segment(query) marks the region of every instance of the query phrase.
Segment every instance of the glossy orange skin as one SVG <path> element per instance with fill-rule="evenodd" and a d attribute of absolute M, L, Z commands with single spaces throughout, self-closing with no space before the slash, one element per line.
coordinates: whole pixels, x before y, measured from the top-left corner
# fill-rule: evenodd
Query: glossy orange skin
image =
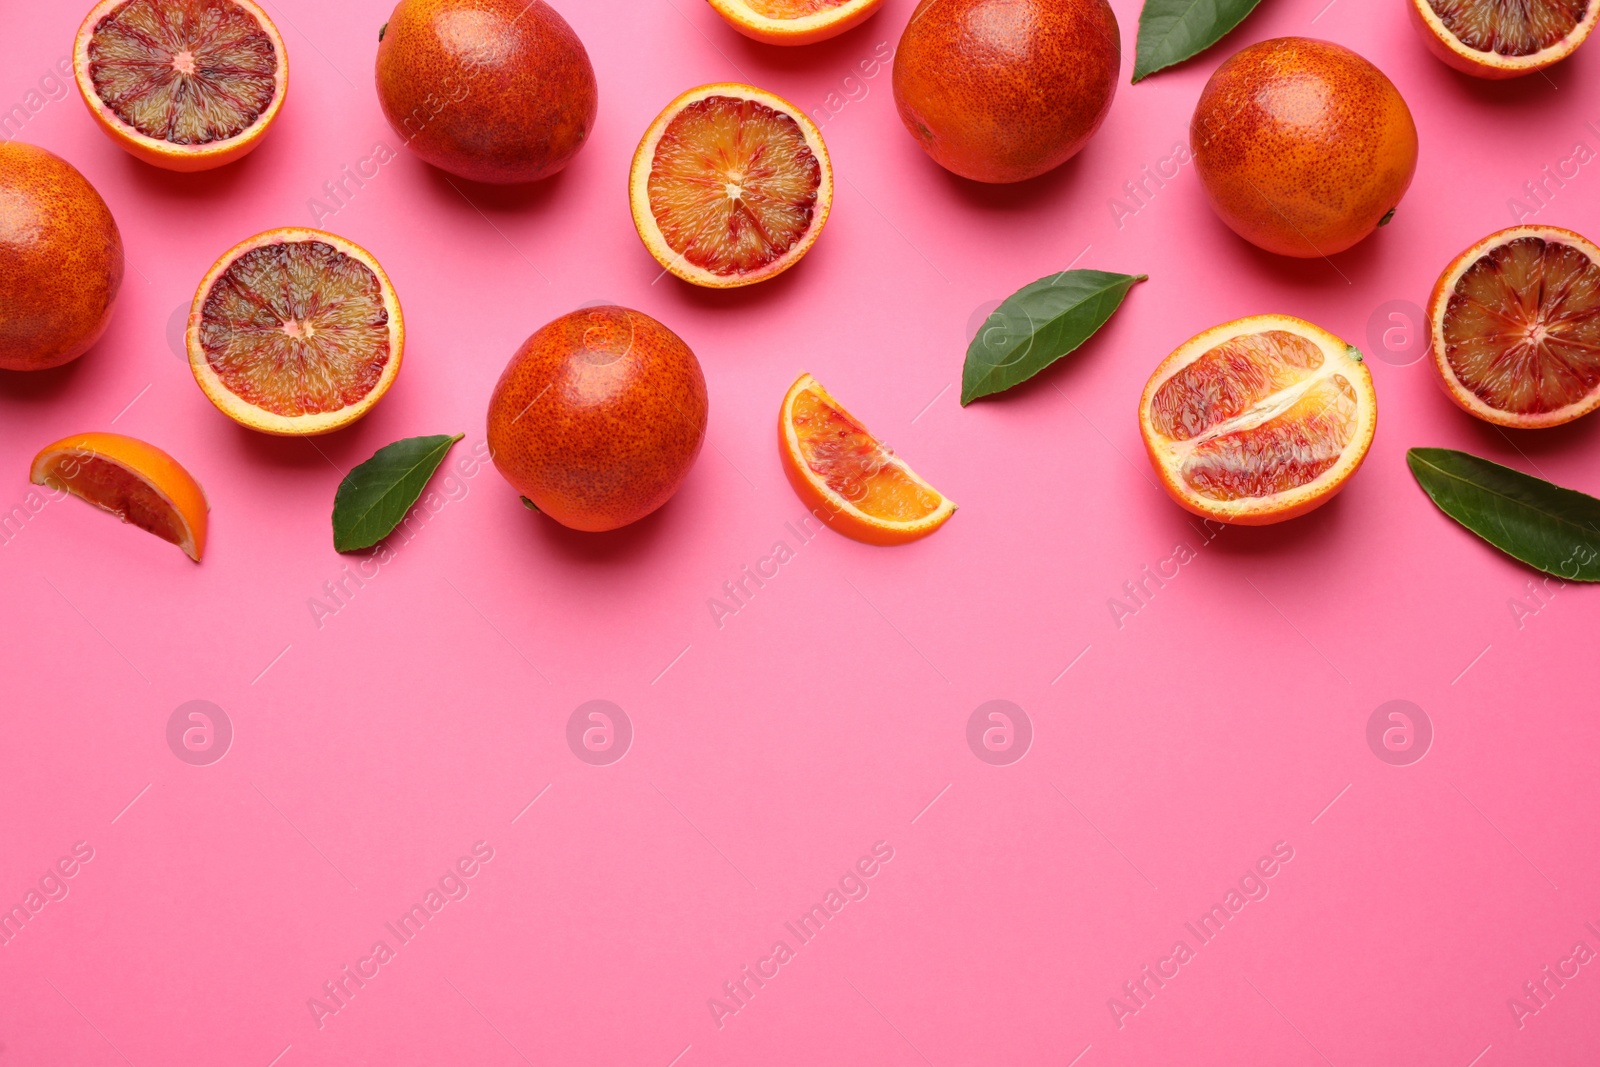
<path fill-rule="evenodd" d="M 377 93 L 387 120 L 406 144 L 424 161 L 468 180 L 502 185 L 541 180 L 562 170 L 585 143 L 597 115 L 598 93 L 594 71 L 585 48 L 568 23 L 542 0 L 400 0 L 382 34 L 376 62 Z"/>
<path fill-rule="evenodd" d="M 0 144 L 0 370 L 35 371 L 61 366 L 83 355 L 101 336 L 107 327 L 124 274 L 125 264 L 121 235 L 111 212 L 89 181 L 70 162 L 34 145 L 13 141 Z"/>
<path fill-rule="evenodd" d="M 896 50 L 893 71 L 894 96 L 903 123 L 933 160 L 962 177 L 989 183 L 1015 183 L 1046 173 L 1075 155 L 1100 126 L 1111 106 L 1120 67 L 1120 33 L 1116 17 L 1105 0 L 923 0 L 915 10 Z"/>
<path fill-rule="evenodd" d="M 1204 88 L 1191 123 L 1191 144 L 1198 172 L 1214 210 L 1228 226 L 1251 243 L 1274 253 L 1297 257 L 1327 256 L 1347 249 L 1369 235 L 1400 202 L 1416 171 L 1418 144 L 1416 128 L 1409 109 L 1391 81 L 1367 60 L 1340 45 L 1292 36 L 1245 47 L 1221 65 Z"/>
<path fill-rule="evenodd" d="M 666 503 L 684 481 L 704 442 L 709 404 L 704 377 L 695 355 L 677 335 L 653 318 L 631 309 L 602 305 L 564 315 L 534 333 L 510 360 L 493 392 L 488 413 L 488 443 L 496 466 L 509 483 L 544 513 L 567 527 L 588 531 L 611 530 L 637 521 Z"/>

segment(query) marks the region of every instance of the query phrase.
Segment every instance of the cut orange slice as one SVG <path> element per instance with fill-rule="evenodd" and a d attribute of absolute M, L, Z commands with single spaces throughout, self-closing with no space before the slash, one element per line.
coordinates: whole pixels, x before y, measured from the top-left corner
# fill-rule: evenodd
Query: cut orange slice
<path fill-rule="evenodd" d="M 646 247 L 666 271 L 697 285 L 721 289 L 768 280 L 793 266 L 808 252 L 827 220 L 833 195 L 833 176 L 828 154 L 816 126 L 801 110 L 782 98 L 749 85 L 721 83 L 690 90 L 673 101 L 651 125 L 634 156 L 630 178 L 630 197 L 635 225 Z"/>
<path fill-rule="evenodd" d="M 252 237 L 221 256 L 200 284 L 188 320 L 187 347 L 192 372 L 204 393 L 224 414 L 253 429 L 284 436 L 319 435 L 345 427 L 366 414 L 391 386 L 400 368 L 404 342 L 403 316 L 391 282 L 375 259 L 364 249 L 336 235 L 310 229 L 282 228 Z"/>
<path fill-rule="evenodd" d="M 811 374 L 802 374 L 788 391 L 781 407 L 778 426 L 780 454 L 789 481 L 812 514 L 845 536 L 868 543 L 884 545 L 903 543 L 925 537 L 944 524 L 956 510 L 956 505 L 928 484 L 829 395 Z"/>
<path fill-rule="evenodd" d="M 1491 423 L 1516 428 L 1543 428 L 1569 422 L 1600 407 L 1600 248 L 1572 231 L 1547 226 L 1517 226 L 1489 235 L 1456 257 L 1436 283 L 1429 306 L 1434 363 L 1450 396 L 1465 410 Z"/>
<path fill-rule="evenodd" d="M 282 108 L 288 85 L 288 62 L 283 40 L 267 15 L 253 0 L 100 0 L 78 30 L 74 56 L 75 77 L 83 99 L 102 129 L 125 150 L 148 163 L 170 170 L 192 172 L 221 166 L 253 151 Z"/>
<path fill-rule="evenodd" d="M 710 0 L 711 6 L 738 31 L 758 41 L 781 45 L 802 45 L 827 39 L 843 33 L 864 21 L 878 10 L 884 0 Z"/>
<path fill-rule="evenodd" d="M 203 555 L 207 536 L 208 506 L 203 490 L 190 474 L 167 453 L 138 439 L 111 433 L 84 433 L 65 438 L 42 449 L 32 462 L 31 482 L 68 492 L 181 548 L 196 563 Z"/>
<path fill-rule="evenodd" d="M 1600 0 L 1410 0 L 1414 22 L 1429 50 L 1451 67 L 1482 79 L 1507 79 L 1542 70 L 1567 57 L 1590 35 L 1600 17 Z"/>
<path fill-rule="evenodd" d="M 1172 498 L 1193 513 L 1225 523 L 1263 526 L 1299 516 L 1327 502 L 1363 462 L 1374 436 L 1377 413 L 1374 383 L 1358 349 L 1302 319 L 1279 315 L 1259 315 L 1216 326 L 1184 343 L 1157 367 L 1140 398 L 1140 427 L 1152 464 Z"/>

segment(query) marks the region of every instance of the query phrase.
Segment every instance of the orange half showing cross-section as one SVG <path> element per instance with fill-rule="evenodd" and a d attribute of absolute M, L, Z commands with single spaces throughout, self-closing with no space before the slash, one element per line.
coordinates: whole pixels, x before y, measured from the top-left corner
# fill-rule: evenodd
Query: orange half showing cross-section
<path fill-rule="evenodd" d="M 1160 364 L 1150 379 L 1140 400 L 1140 428 L 1153 466 L 1171 497 L 1191 512 L 1220 522 L 1264 526 L 1301 515 L 1318 507 L 1337 493 L 1366 457 L 1376 429 L 1376 399 L 1371 376 L 1358 350 L 1319 327 L 1287 315 L 1259 315 L 1213 327 L 1183 344 Z"/>
<path fill-rule="evenodd" d="M 878 10 L 884 0 L 710 0 L 711 6 L 740 33 L 765 43 L 783 45 L 802 45 L 834 37 L 858 25 Z"/>

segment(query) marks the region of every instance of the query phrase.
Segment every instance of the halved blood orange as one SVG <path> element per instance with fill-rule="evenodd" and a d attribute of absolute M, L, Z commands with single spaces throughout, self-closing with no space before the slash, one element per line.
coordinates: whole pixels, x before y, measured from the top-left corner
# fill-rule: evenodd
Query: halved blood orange
<path fill-rule="evenodd" d="M 391 386 L 401 365 L 404 342 L 403 316 L 393 286 L 377 261 L 363 248 L 333 234 L 310 229 L 281 228 L 254 236 L 225 253 L 202 280 L 190 311 L 186 338 L 191 370 L 204 393 L 220 410 L 241 424 L 267 433 L 290 436 L 323 434 L 349 425 L 367 413 Z"/>
<path fill-rule="evenodd" d="M 1539 71 L 1567 57 L 1586 39 L 1600 19 L 1600 0 L 1410 0 L 1414 22 L 1429 50 L 1451 67 L 1482 79 L 1506 79 Z"/>
<path fill-rule="evenodd" d="M 675 99 L 650 126 L 633 158 L 629 194 L 635 225 L 645 245 L 666 271 L 694 284 L 716 288 L 738 287 L 769 279 L 793 266 L 811 247 L 827 220 L 833 195 L 833 176 L 828 154 L 816 125 L 798 108 L 779 96 L 745 84 L 721 83 L 694 88 Z"/>
<path fill-rule="evenodd" d="M 1213 327 L 1184 343 L 1157 367 L 1140 398 L 1140 428 L 1153 466 L 1173 500 L 1197 515 L 1237 525 L 1267 525 L 1308 513 L 1335 495 L 1364 460 L 1375 433 L 1377 410 L 1373 381 L 1358 349 L 1305 320 L 1282 315 L 1258 315 Z"/>
<path fill-rule="evenodd" d="M 747 36 L 766 43 L 782 45 L 802 45 L 834 37 L 859 24 L 878 10 L 884 0 L 710 0 L 711 6 L 736 29 Z"/>
<path fill-rule="evenodd" d="M 778 426 L 779 446 L 785 472 L 793 488 L 812 514 L 841 534 L 863 542 L 884 545 L 905 543 L 926 536 L 943 525 L 955 511 L 957 506 L 922 479 L 886 445 L 878 440 L 809 374 L 802 374 L 788 391 L 781 406 Z"/>
<path fill-rule="evenodd" d="M 74 58 L 76 80 L 83 99 L 102 129 L 125 150 L 156 167 L 185 172 L 212 169 L 252 152 L 281 109 L 288 87 L 288 60 L 282 37 L 255 0 L 100 0 L 78 30 Z"/>
<path fill-rule="evenodd" d="M 1508 427 L 1535 428 L 1564 424 L 1600 407 L 1600 248 L 1572 230 L 1527 225 L 1508 228 L 1487 236 L 1456 257 L 1439 278 L 1429 303 L 1433 359 L 1449 395 L 1465 410 L 1489 422 Z"/>
<path fill-rule="evenodd" d="M 203 490 L 190 474 L 167 453 L 140 440 L 118 434 L 96 432 L 73 435 L 45 447 L 33 460 L 30 477 L 33 483 L 68 492 L 179 547 L 197 563 L 201 558 L 207 541 L 208 506 Z"/>

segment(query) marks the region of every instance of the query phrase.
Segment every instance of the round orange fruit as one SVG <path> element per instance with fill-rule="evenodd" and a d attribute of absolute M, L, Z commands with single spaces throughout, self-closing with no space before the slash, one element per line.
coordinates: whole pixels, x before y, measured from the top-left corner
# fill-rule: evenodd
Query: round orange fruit
<path fill-rule="evenodd" d="M 243 426 L 279 436 L 304 436 L 328 433 L 351 424 L 366 414 L 391 387 L 402 362 L 405 333 L 400 305 L 390 280 L 371 253 L 346 239 L 322 231 L 290 227 L 263 232 L 226 251 L 202 280 L 190 310 L 186 338 L 190 367 L 203 392 L 218 409 Z"/>
<path fill-rule="evenodd" d="M 864 21 L 878 10 L 884 0 L 709 0 L 713 8 L 738 31 L 755 40 L 777 45 L 801 45 L 828 39 L 843 33 Z"/>
<path fill-rule="evenodd" d="M 1214 327 L 1185 342 L 1157 367 L 1140 398 L 1140 429 L 1154 469 L 1171 497 L 1190 512 L 1216 521 L 1244 525 L 1267 525 L 1305 514 L 1334 497 L 1365 459 L 1376 429 L 1377 407 L 1372 377 L 1357 349 L 1309 322 L 1284 315 L 1258 315 Z"/>
<path fill-rule="evenodd" d="M 1367 60 L 1338 44 L 1290 36 L 1249 46 L 1222 63 L 1205 86 L 1190 124 L 1191 148 L 1209 201 L 1220 218 L 1241 237 L 1270 252 L 1297 257 L 1328 256 L 1351 247 L 1388 221 L 1412 181 L 1417 161 L 1417 133 L 1410 111 L 1392 82 Z"/>
<path fill-rule="evenodd" d="M 597 82 L 587 51 L 569 24 L 545 0 L 400 0 L 381 32 L 376 64 L 377 91 L 384 114 L 395 131 L 423 161 L 460 177 L 477 182 L 507 184 L 537 181 L 559 172 L 574 158 L 594 127 L 598 106 Z"/>
<path fill-rule="evenodd" d="M 893 91 L 901 119 L 916 140 L 937 163 L 963 177 L 989 183 L 1018 182 L 1043 174 L 1076 155 L 1100 126 L 1111 107 L 1120 67 L 1120 30 L 1113 10 L 1105 0 L 921 0 L 901 37 L 893 65 Z"/>
<path fill-rule="evenodd" d="M 80 26 L 75 43 L 74 66 L 79 93 L 102 130 L 130 154 L 161 168 L 183 172 L 207 170 L 237 160 L 254 150 L 279 114 L 288 90 L 289 65 L 283 40 L 270 19 L 254 0 L 99 0 Z"/>
<path fill-rule="evenodd" d="M 1466 411 L 1489 422 L 1515 428 L 1543 428 L 1567 423 L 1600 407 L 1600 248 L 1579 234 L 1558 227 L 1522 225 L 1492 233 L 1457 256 L 1439 277 L 1429 303 L 1432 357 L 1449 396 Z"/>
<path fill-rule="evenodd" d="M 111 212 L 91 183 L 73 165 L 44 149 L 16 141 L 0 143 L 0 370 L 29 371 L 53 368 L 77 359 L 102 336 L 108 324 L 126 269 L 120 232 Z"/>
<path fill-rule="evenodd" d="M 69 493 L 179 547 L 192 559 L 199 563 L 206 545 L 209 507 L 204 492 L 192 476 L 167 453 L 140 440 L 119 434 L 94 432 L 74 435 L 48 445 L 37 454 L 30 469 L 31 482 Z"/>
<path fill-rule="evenodd" d="M 844 536 L 870 544 L 893 545 L 920 539 L 940 528 L 955 512 L 957 505 L 933 488 L 837 402 L 811 374 L 802 374 L 789 390 L 781 404 L 778 422 L 778 448 L 787 479 L 811 514 Z"/>
<path fill-rule="evenodd" d="M 708 396 L 699 361 L 681 338 L 652 317 L 624 307 L 596 306 L 565 314 L 534 333 L 511 358 L 493 392 L 488 413 L 488 444 L 496 467 L 516 491 L 554 521 L 581 531 L 607 531 L 633 523 L 664 505 L 681 486 L 701 449 L 707 426 Z"/>
<path fill-rule="evenodd" d="M 1591 34 L 1600 18 L 1600 0 L 1408 0 L 1414 23 L 1430 51 L 1452 68 L 1473 76 L 1496 80 L 1516 77 L 1542 70 L 1566 58 Z"/>
<path fill-rule="evenodd" d="M 704 288 L 733 288 L 767 280 L 789 269 L 809 251 L 828 220 L 833 194 L 833 174 L 828 152 L 814 123 L 797 107 L 772 93 L 745 84 L 719 83 L 688 90 L 670 103 L 649 127 L 633 158 L 629 183 L 632 217 L 642 241 L 665 271 Z"/>

